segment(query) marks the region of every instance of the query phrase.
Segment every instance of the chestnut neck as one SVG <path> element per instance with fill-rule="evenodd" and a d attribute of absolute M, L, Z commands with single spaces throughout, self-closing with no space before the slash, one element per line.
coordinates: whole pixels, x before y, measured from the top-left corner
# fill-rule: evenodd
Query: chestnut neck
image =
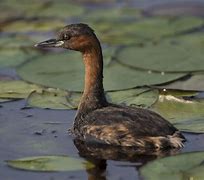
<path fill-rule="evenodd" d="M 99 40 L 98 40 L 96 36 L 95 38 L 91 38 L 93 39 L 91 44 L 88 49 L 83 50 L 82 55 L 83 53 L 83 60 L 85 67 L 85 81 L 84 90 L 78 109 L 78 114 L 86 114 L 94 110 L 102 107 L 107 106 L 107 99 L 106 101 L 103 85 L 103 59 L 102 52 Z"/>

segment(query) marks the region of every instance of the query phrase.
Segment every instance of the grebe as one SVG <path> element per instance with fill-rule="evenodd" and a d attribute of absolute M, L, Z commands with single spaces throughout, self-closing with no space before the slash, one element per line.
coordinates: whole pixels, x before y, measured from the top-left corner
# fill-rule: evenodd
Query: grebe
<path fill-rule="evenodd" d="M 86 141 L 91 141 L 116 146 L 121 146 L 134 147 L 146 149 L 152 149 L 181 148 L 185 139 L 179 130 L 158 114 L 146 109 L 117 105 L 107 102 L 103 87 L 103 57 L 100 43 L 93 30 L 88 25 L 80 23 L 81 24 L 71 24 L 64 27 L 59 33 L 56 39 L 52 39 L 38 43 L 34 46 L 43 48 L 54 47 L 59 47 L 77 51 L 80 51 L 83 55 L 83 61 L 85 65 L 85 85 L 83 94 L 79 104 L 72 131 L 76 137 Z"/>

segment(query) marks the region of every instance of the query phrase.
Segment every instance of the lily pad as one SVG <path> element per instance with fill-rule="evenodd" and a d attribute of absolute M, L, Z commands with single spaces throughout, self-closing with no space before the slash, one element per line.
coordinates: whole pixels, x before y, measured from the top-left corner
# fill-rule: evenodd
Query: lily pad
<path fill-rule="evenodd" d="M 111 21 L 111 19 L 108 21 L 101 21 L 93 22 L 92 25 L 97 32 L 99 33 L 100 37 L 105 43 L 114 44 L 135 44 L 142 43 L 146 41 L 157 41 L 164 37 L 173 36 L 173 35 L 188 31 L 198 27 L 201 27 L 204 23 L 202 19 L 197 17 L 190 17 L 170 18 L 153 17 L 151 18 L 142 19 L 139 21 L 134 22 L 130 21 L 127 27 L 127 22 L 119 22 Z M 132 41 L 130 41 L 130 38 L 132 38 Z M 113 26 L 114 23 L 114 28 Z"/>
<path fill-rule="evenodd" d="M 15 81 L 10 80 L 12 81 L 0 81 L 0 98 L 7 99 L 18 99 L 27 98 L 27 97 L 31 92 L 36 91 L 41 91 L 42 89 L 42 88 L 36 85 L 27 83 L 22 81 L 14 80 Z"/>
<path fill-rule="evenodd" d="M 52 1 L 49 6 L 46 7 L 41 10 L 38 14 L 38 16 L 60 18 L 70 18 L 74 16 L 78 16 L 83 14 L 85 12 L 85 8 L 84 10 L 83 6 L 77 5 L 70 2 L 64 1 L 66 2 L 56 2 Z"/>
<path fill-rule="evenodd" d="M 15 21 L 12 23 L 10 23 L 2 27 L 2 31 L 7 32 L 32 32 L 41 31 L 39 32 L 46 31 L 55 30 L 60 28 L 66 25 L 62 20 L 58 20 L 54 19 L 50 20 L 46 19 L 29 20 L 29 19 L 27 20 L 21 20 Z"/>
<path fill-rule="evenodd" d="M 34 92 L 28 97 L 27 102 L 29 106 L 40 107 L 40 108 L 61 109 L 76 109 L 78 106 L 82 93 L 64 91 L 62 90 L 49 88 L 39 92 Z M 156 90 L 152 90 L 140 88 L 141 89 L 133 89 L 120 91 L 108 92 L 107 91 L 106 96 L 109 102 L 131 106 L 141 106 L 146 108 L 151 106 L 154 102 L 155 103 L 158 97 L 158 91 Z"/>
<path fill-rule="evenodd" d="M 41 56 L 30 61 L 17 68 L 18 73 L 24 80 L 35 83 L 43 85 L 50 87 L 65 89 L 71 91 L 83 91 L 84 81 L 84 66 L 82 60 L 82 56 L 77 52 L 68 52 L 64 53 L 51 53 L 48 55 Z M 174 80 L 182 77 L 186 75 L 186 74 L 179 73 L 171 74 L 151 73 L 143 71 L 139 71 L 125 67 L 112 60 L 111 64 L 107 58 L 104 61 L 105 66 L 104 69 L 104 82 L 105 90 L 117 90 L 126 89 L 138 86 L 147 85 L 158 84 Z M 104 57 L 108 57 L 105 54 L 108 52 L 104 49 Z"/>
<path fill-rule="evenodd" d="M 163 72 L 181 72 L 204 71 L 204 55 L 203 51 L 204 43 L 203 45 L 204 35 L 202 38 L 201 35 L 199 40 L 197 37 L 197 46 L 194 38 L 194 44 L 192 39 L 187 40 L 179 39 L 172 39 L 164 41 L 159 43 L 147 44 L 144 46 L 139 47 L 137 46 L 127 47 L 120 51 L 117 56 L 117 59 L 124 64 L 140 68 L 145 69 Z"/>
<path fill-rule="evenodd" d="M 157 87 L 161 88 L 170 89 L 185 90 L 200 91 L 204 91 L 204 83 L 201 82 L 204 82 L 204 74 L 195 74 L 191 76 L 190 77 L 175 81 L 175 82 L 170 83 L 163 85 Z"/>
<path fill-rule="evenodd" d="M 67 156 L 37 156 L 35 157 L 30 157 L 7 161 L 7 164 L 11 167 L 19 169 L 27 170 L 32 171 L 46 171 L 50 172 L 57 171 L 71 171 L 89 169 L 94 168 L 94 165 L 90 162 L 84 160 L 71 157 Z"/>
<path fill-rule="evenodd" d="M 198 133 L 204 132 L 204 100 L 187 100 L 181 97 L 177 97 L 172 94 L 170 95 L 160 95 L 158 101 L 150 108 L 160 114 L 180 129 L 184 131 Z"/>
<path fill-rule="evenodd" d="M 29 2 L 25 0 L 21 0 L 20 4 L 18 0 L 12 0 L 6 1 L 2 0 L 0 3 L 0 6 L 1 14 L 3 14 L 5 18 L 10 18 L 23 17 L 29 17 L 36 16 L 41 9 L 45 6 L 46 8 L 47 3 L 39 0 L 30 0 Z M 2 13 L 2 11 L 4 12 L 4 9 L 7 13 Z M 15 17 L 13 12 L 17 13 L 16 14 Z"/>
<path fill-rule="evenodd" d="M 118 104 L 123 104 L 129 106 L 141 106 L 146 108 L 149 107 L 157 101 L 159 94 L 160 93 L 156 90 L 152 90 L 145 88 L 136 88 L 138 89 L 133 89 L 120 91 L 108 92 L 106 95 L 108 100 L 111 102 Z"/>
<path fill-rule="evenodd" d="M 26 50 L 18 48 L 15 49 L 5 48 L 4 49 L 0 49 L 0 68 L 5 67 L 14 67 L 22 63 L 31 58 L 38 56 L 40 53 L 35 50 Z"/>
<path fill-rule="evenodd" d="M 146 180 L 156 180 L 160 179 L 171 180 L 182 180 L 186 179 L 191 180 L 191 179 L 200 180 L 204 179 L 204 163 L 203 165 L 204 159 L 204 152 L 194 152 L 190 153 L 186 153 L 174 156 L 168 157 L 153 161 L 149 163 L 141 168 L 140 169 L 140 173 L 142 177 Z"/>
<path fill-rule="evenodd" d="M 43 91 L 39 92 L 34 91 L 36 92 L 31 93 L 27 100 L 28 105 L 34 107 L 46 108 L 53 109 L 76 109 L 80 100 L 81 94 L 81 93 L 70 92 L 57 89 L 47 88 L 49 89 L 44 89 Z"/>

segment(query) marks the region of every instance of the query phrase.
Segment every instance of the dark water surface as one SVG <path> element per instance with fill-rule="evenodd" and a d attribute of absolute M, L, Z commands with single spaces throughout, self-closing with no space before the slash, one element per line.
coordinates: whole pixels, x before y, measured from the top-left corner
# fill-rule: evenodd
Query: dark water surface
<path fill-rule="evenodd" d="M 49 180 L 60 180 L 75 179 L 79 180 L 90 179 L 104 179 L 119 180 L 126 179 L 131 180 L 139 179 L 137 168 L 141 166 L 142 164 L 154 159 L 157 156 L 142 156 L 134 157 L 134 162 L 110 160 L 101 162 L 95 161 L 98 165 L 97 168 L 87 171 L 60 172 L 52 173 L 44 173 L 16 170 L 8 167 L 4 161 L 10 159 L 22 158 L 28 156 L 51 155 L 68 155 L 74 157 L 79 157 L 78 151 L 74 144 L 71 136 L 67 133 L 67 129 L 71 127 L 75 115 L 75 111 L 55 110 L 47 110 L 34 108 L 30 109 L 22 109 L 26 103 L 23 99 L 19 101 L 9 102 L 1 104 L 0 113 L 0 156 L 0 180 L 20 180 L 25 179 L 34 180 L 38 179 Z M 180 152 L 199 151 L 204 150 L 203 134 L 186 134 L 185 135 L 188 141 L 185 145 L 185 148 Z M 124 160 L 127 157 L 123 157 Z"/>

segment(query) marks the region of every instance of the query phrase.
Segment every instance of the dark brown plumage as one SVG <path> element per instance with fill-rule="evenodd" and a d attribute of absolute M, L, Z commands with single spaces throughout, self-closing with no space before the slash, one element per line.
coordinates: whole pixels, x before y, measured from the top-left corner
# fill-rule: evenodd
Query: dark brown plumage
<path fill-rule="evenodd" d="M 99 143 L 108 144 L 116 146 L 121 146 L 136 147 L 146 149 L 180 148 L 183 146 L 184 136 L 171 124 L 159 115 L 149 110 L 124 106 L 116 105 L 108 103 L 104 94 L 103 83 L 103 58 L 100 43 L 93 31 L 87 24 L 72 24 L 64 27 L 59 33 L 57 38 L 53 39 L 37 44 L 38 47 L 59 47 L 79 51 L 83 54 L 83 58 L 85 66 L 85 86 L 76 117 L 74 122 L 73 133 L 79 138 L 86 141 L 94 141 Z"/>

